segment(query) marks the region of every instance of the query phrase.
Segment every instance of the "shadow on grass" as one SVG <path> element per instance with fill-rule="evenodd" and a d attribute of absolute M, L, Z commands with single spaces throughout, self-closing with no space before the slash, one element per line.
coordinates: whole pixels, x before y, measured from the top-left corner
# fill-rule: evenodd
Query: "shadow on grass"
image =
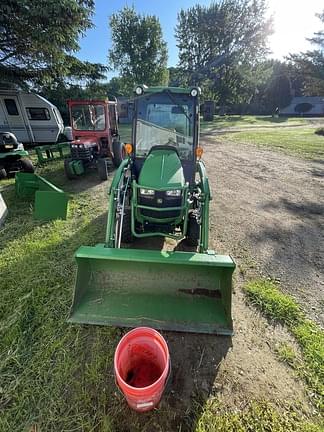
<path fill-rule="evenodd" d="M 262 121 L 270 123 L 284 123 L 288 121 L 290 119 L 287 117 L 275 117 L 269 116 L 265 117 L 259 116 L 261 117 L 256 117 L 257 122 L 258 121 Z"/>
<path fill-rule="evenodd" d="M 68 193 L 80 193 L 86 191 L 91 188 L 103 183 L 105 183 L 99 179 L 98 173 L 96 168 L 92 167 L 87 169 L 84 174 L 74 179 L 70 180 L 65 176 L 63 161 L 58 161 L 60 162 L 55 162 L 55 165 L 48 164 L 41 167 L 37 172 L 37 173 Z M 112 179 L 114 175 L 115 169 L 112 163 L 108 163 L 108 178 Z"/>
<path fill-rule="evenodd" d="M 3 413 L 2 424 L 9 430 L 22 430 L 27 426 L 31 428 L 36 425 L 41 430 L 108 430 L 124 432 L 175 431 L 193 431 L 208 397 L 216 392 L 214 385 L 220 363 L 232 345 L 231 337 L 171 332 L 162 332 L 169 345 L 172 364 L 172 377 L 158 409 L 145 414 L 139 414 L 129 409 L 124 399 L 115 386 L 113 372 L 113 356 L 116 346 L 126 329 L 81 325 L 69 325 L 66 321 L 71 303 L 76 269 L 73 254 L 80 245 L 93 245 L 103 242 L 106 224 L 105 212 L 71 235 L 66 231 L 64 240 L 37 249 L 3 268 L 1 309 L 1 318 L 6 327 L 1 328 L 1 351 L 7 353 L 2 364 L 2 389 L 0 404 Z M 160 239 L 155 240 L 149 244 L 147 240 L 135 243 L 133 247 L 161 247 Z"/>

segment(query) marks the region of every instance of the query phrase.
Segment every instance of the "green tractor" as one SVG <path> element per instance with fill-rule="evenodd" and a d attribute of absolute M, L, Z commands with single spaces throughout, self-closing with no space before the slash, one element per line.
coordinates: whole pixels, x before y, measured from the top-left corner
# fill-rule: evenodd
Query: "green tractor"
<path fill-rule="evenodd" d="M 235 264 L 230 256 L 219 255 L 208 249 L 208 231 L 210 191 L 204 163 L 201 159 L 202 150 L 199 144 L 199 88 L 146 87 L 140 85 L 135 91 L 132 143 L 125 145 L 128 156 L 117 169 L 111 185 L 106 238 L 105 243 L 92 247 L 82 246 L 76 253 L 78 268 L 75 292 L 69 322 L 132 327 L 146 325 L 159 329 L 231 335 L 233 331 L 231 313 L 232 279 Z M 123 247 L 139 238 L 154 237 L 170 237 L 191 247 L 192 252 L 138 249 Z"/>
<path fill-rule="evenodd" d="M 6 178 L 10 175 L 12 175 L 17 172 L 23 172 L 34 173 L 34 167 L 32 163 L 26 156 L 28 156 L 28 152 L 24 150 L 24 144 L 18 143 L 17 139 L 15 135 L 9 132 L 0 133 L 0 180 Z"/>

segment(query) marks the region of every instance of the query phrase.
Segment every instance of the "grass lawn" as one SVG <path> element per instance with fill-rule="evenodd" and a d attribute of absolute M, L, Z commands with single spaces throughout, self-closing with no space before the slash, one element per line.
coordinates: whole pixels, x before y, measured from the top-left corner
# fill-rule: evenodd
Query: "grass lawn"
<path fill-rule="evenodd" d="M 214 116 L 214 120 L 211 122 L 206 122 L 201 119 L 201 128 L 203 132 L 209 129 L 236 127 L 244 128 L 245 127 L 249 128 L 254 127 L 269 127 L 279 125 L 290 126 L 301 125 L 305 124 L 307 120 L 303 118 L 292 118 L 280 117 L 278 118 L 270 116 L 254 116 L 250 115 L 246 116 L 232 115 L 234 116 Z"/>
<path fill-rule="evenodd" d="M 291 296 L 283 294 L 274 283 L 263 280 L 251 282 L 245 286 L 245 291 L 250 302 L 261 310 L 269 319 L 286 325 L 299 344 L 303 353 L 303 359 L 298 359 L 292 349 L 288 346 L 282 347 L 279 353 L 280 357 L 296 369 L 299 374 L 304 377 L 310 389 L 310 392 L 319 410 L 323 412 L 324 408 L 324 331 L 312 322 L 306 318 L 300 307 Z"/>
<path fill-rule="evenodd" d="M 299 127 L 292 129 L 286 129 L 280 128 L 268 130 L 243 131 L 241 132 L 226 134 L 226 139 L 239 143 L 249 143 L 260 146 L 263 146 L 280 150 L 292 154 L 310 159 L 313 158 L 324 158 L 324 137 L 316 134 L 314 132 L 316 128 L 307 128 Z"/>

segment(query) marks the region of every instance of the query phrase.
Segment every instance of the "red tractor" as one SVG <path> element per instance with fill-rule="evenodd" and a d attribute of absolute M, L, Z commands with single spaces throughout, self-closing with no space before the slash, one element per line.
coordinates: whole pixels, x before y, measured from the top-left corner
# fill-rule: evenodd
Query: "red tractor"
<path fill-rule="evenodd" d="M 117 105 L 117 100 L 112 101 L 108 100 L 68 100 L 73 139 L 71 143 L 71 157 L 64 160 L 64 165 L 66 176 L 71 179 L 83 174 L 88 167 L 97 167 L 100 180 L 106 180 L 108 175 L 108 159 L 112 159 L 114 166 L 118 167 L 125 156 L 125 152 L 123 143 L 121 143 L 118 128 Z"/>

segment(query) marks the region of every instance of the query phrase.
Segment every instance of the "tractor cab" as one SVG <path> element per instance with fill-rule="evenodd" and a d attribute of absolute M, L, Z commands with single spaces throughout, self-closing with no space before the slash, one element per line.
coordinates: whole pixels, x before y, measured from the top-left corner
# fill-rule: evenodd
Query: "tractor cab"
<path fill-rule="evenodd" d="M 111 159 L 116 167 L 119 166 L 125 154 L 119 135 L 118 127 L 117 108 L 117 100 L 68 100 L 68 105 L 72 130 L 73 140 L 71 143 L 71 158 L 65 161 L 65 170 L 67 177 L 72 179 L 83 173 L 87 167 L 94 166 L 98 168 L 99 176 L 104 181 L 107 177 L 107 160 Z"/>
<path fill-rule="evenodd" d="M 195 210 L 199 206 L 194 194 L 197 165 L 197 154 L 201 155 L 201 150 L 198 144 L 199 114 L 198 110 L 199 106 L 198 97 L 201 89 L 195 88 L 188 89 L 138 86 L 135 91 L 134 112 L 132 135 L 132 141 L 133 145 L 131 151 L 133 183 L 132 190 L 129 196 L 129 205 L 126 209 L 132 219 L 131 232 L 130 236 L 125 225 L 123 239 L 126 240 L 132 236 L 139 237 L 150 235 L 164 236 L 169 235 L 177 239 L 187 237 L 188 242 L 197 246 L 200 234 L 199 222 Z"/>
<path fill-rule="evenodd" d="M 149 88 L 140 86 L 136 88 L 136 96 L 134 104 L 134 112 L 132 141 L 134 144 L 134 151 L 133 156 L 137 173 L 139 173 L 142 167 L 144 162 L 150 154 L 156 150 L 160 150 L 160 155 L 163 146 L 166 150 L 174 151 L 179 159 L 180 159 L 186 181 L 190 183 L 194 182 L 194 178 L 196 155 L 196 148 L 198 145 L 198 107 L 198 98 L 200 90 L 195 88 L 193 89 L 169 88 L 153 87 Z"/>

